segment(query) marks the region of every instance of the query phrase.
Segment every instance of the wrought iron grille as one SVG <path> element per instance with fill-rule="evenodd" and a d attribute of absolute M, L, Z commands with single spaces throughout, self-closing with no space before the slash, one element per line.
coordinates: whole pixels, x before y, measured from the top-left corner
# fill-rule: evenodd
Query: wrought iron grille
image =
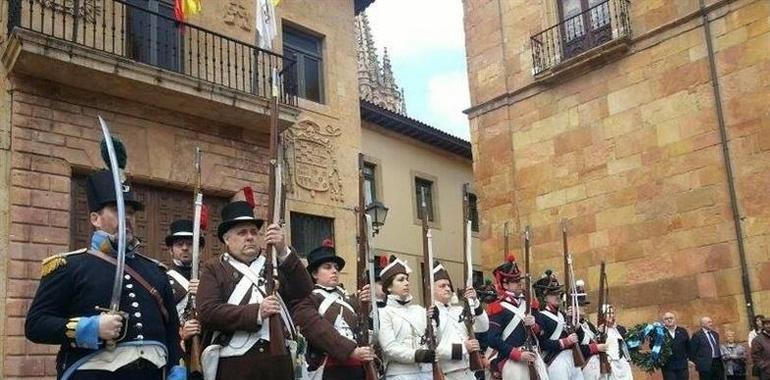
<path fill-rule="evenodd" d="M 536 34 L 531 37 L 531 46 L 533 62 L 533 75 L 537 75 L 560 64 L 565 61 L 580 54 L 614 40 L 620 39 L 630 35 L 629 0 L 607 0 L 596 5 L 547 29 Z"/>
<path fill-rule="evenodd" d="M 9 0 L 8 35 L 16 28 L 21 28 L 156 67 L 235 90 L 267 98 L 272 96 L 272 69 L 277 68 L 281 75 L 278 97 L 282 104 L 296 105 L 296 84 L 295 62 L 289 58 L 198 26 L 176 21 L 173 17 L 173 8 L 162 2 L 155 1 L 157 11 L 147 9 L 147 0 Z"/>

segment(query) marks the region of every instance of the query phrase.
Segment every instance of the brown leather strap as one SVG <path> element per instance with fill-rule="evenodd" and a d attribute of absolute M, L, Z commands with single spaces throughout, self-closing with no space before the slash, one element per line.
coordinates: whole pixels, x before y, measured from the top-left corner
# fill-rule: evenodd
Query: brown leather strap
<path fill-rule="evenodd" d="M 131 276 L 152 296 L 161 312 L 163 319 L 166 324 L 169 320 L 169 313 L 158 290 L 147 282 L 141 275 L 128 265 L 126 264 L 124 267 L 125 272 Z M 117 266 L 117 259 L 100 251 L 88 250 L 88 253 L 96 257 L 113 265 Z"/>

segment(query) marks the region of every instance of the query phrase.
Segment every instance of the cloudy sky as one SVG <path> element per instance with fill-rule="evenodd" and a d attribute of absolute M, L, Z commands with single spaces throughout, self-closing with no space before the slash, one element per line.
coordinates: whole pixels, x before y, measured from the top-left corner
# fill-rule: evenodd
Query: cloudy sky
<path fill-rule="evenodd" d="M 382 48 L 387 47 L 398 86 L 404 87 L 408 115 L 451 134 L 465 139 L 469 139 L 468 120 L 462 110 L 467 109 L 470 103 L 468 89 L 464 44 L 463 15 L 461 0 L 381 0 L 374 3 L 366 10 L 375 42 L 382 57 Z"/>

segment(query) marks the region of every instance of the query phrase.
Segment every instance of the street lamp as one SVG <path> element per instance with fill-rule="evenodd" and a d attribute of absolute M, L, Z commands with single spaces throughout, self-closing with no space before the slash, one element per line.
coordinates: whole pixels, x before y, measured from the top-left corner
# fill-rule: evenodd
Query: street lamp
<path fill-rule="evenodd" d="M 384 224 L 389 209 L 380 202 L 375 200 L 368 205 L 365 210 L 366 214 L 369 215 L 372 221 L 373 235 L 378 234 L 380 229 Z"/>

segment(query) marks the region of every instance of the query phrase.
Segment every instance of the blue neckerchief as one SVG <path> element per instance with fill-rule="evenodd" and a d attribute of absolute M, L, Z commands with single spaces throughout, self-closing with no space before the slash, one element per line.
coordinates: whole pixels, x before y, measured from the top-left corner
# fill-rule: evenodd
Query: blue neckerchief
<path fill-rule="evenodd" d="M 102 230 L 96 230 L 92 235 L 90 249 L 109 254 L 116 254 L 116 248 L 113 244 L 114 236 Z M 133 242 L 127 242 L 126 249 L 126 258 L 133 258 L 135 249 L 139 246 L 138 242 L 135 238 Z"/>

